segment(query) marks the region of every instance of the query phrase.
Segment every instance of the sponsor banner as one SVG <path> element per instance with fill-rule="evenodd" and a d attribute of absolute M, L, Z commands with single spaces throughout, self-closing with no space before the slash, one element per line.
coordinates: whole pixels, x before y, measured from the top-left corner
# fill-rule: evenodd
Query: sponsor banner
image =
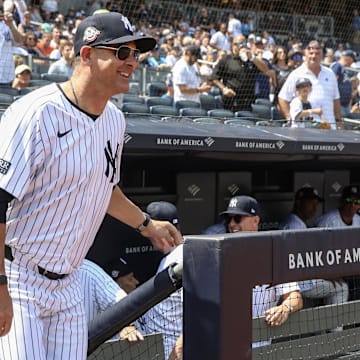
<path fill-rule="evenodd" d="M 292 280 L 321 278 L 330 279 L 347 275 L 359 274 L 360 270 L 360 249 L 359 240 L 360 228 L 355 228 L 322 229 L 318 228 L 314 229 L 274 232 L 273 244 L 274 246 L 274 259 L 273 268 L 274 282 L 279 283 L 289 281 L 289 273 Z"/>

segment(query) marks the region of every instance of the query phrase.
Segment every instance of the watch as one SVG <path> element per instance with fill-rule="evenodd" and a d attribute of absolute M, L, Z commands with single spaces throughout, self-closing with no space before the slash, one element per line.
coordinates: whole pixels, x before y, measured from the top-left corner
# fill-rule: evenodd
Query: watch
<path fill-rule="evenodd" d="M 151 219 L 150 215 L 146 213 L 144 213 L 145 218 L 143 222 L 139 226 L 135 228 L 136 231 L 140 233 L 144 231 L 148 225 L 150 223 Z"/>
<path fill-rule="evenodd" d="M 4 275 L 0 275 L 0 285 L 7 285 L 8 283 L 7 276 L 3 274 Z"/>

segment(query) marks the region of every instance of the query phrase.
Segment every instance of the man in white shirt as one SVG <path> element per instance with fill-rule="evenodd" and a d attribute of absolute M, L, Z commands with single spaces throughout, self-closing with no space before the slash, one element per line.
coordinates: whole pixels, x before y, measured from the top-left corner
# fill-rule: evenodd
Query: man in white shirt
<path fill-rule="evenodd" d="M 181 100 L 190 100 L 200 102 L 200 93 L 206 92 L 210 90 L 211 86 L 205 82 L 203 84 L 202 82 L 196 60 L 200 58 L 200 48 L 196 46 L 190 45 L 185 50 L 183 55 L 181 59 L 177 61 L 173 68 L 172 72 L 173 76 L 174 96 L 174 102 Z"/>
<path fill-rule="evenodd" d="M 336 77 L 332 71 L 321 63 L 323 56 L 323 51 L 318 41 L 314 40 L 310 42 L 305 51 L 305 62 L 295 70 L 291 72 L 279 93 L 279 103 L 280 109 L 286 119 L 290 119 L 290 102 L 296 95 L 295 91 L 296 87 L 296 81 L 300 78 L 308 78 L 312 84 L 312 91 L 309 95 L 309 102 L 318 104 L 323 110 L 322 117 L 330 124 L 332 129 L 342 126 L 342 121 L 340 103 L 340 97 Z"/>
<path fill-rule="evenodd" d="M 240 20 L 236 18 L 234 14 L 230 14 L 229 17 L 228 27 L 227 30 L 230 37 L 232 39 L 238 36 L 242 35 L 242 30 L 241 32 L 242 26 Z"/>

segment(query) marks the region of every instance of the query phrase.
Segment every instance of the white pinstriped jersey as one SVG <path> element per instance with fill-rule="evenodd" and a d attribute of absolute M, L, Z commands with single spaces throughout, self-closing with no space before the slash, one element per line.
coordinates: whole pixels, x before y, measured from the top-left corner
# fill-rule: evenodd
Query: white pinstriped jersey
<path fill-rule="evenodd" d="M 340 213 L 338 209 L 336 209 L 326 213 L 319 218 L 316 223 L 316 227 L 337 228 L 345 227 L 350 226 L 359 227 L 360 225 L 360 216 L 356 214 L 354 215 L 353 220 L 351 225 L 349 225 L 345 224 L 341 217 Z"/>
<path fill-rule="evenodd" d="M 137 324 L 143 332 L 147 334 L 156 333 L 162 333 L 163 335 L 164 348 L 165 352 L 165 358 L 167 359 L 173 348 L 177 339 L 182 334 L 183 306 L 183 293 L 182 288 L 171 294 L 168 298 L 167 298 L 149 310 L 137 323 Z M 164 258 L 162 260 L 158 268 L 157 273 L 161 272 L 173 263 L 179 263 L 183 261 L 183 245 L 181 244 L 174 249 Z"/>
<path fill-rule="evenodd" d="M 13 58 L 13 37 L 10 29 L 8 25 L 3 22 L 0 22 L 0 83 L 10 83 L 14 79 L 15 75 L 15 68 Z"/>
<path fill-rule="evenodd" d="M 125 291 L 120 288 L 120 287 L 103 269 L 93 262 L 86 259 L 84 259 L 83 263 L 78 269 L 84 301 L 86 317 L 88 322 L 92 321 L 97 315 L 118 302 L 127 295 Z"/>
<path fill-rule="evenodd" d="M 66 274 L 71 272 L 81 264 L 105 215 L 114 185 L 119 182 L 121 156 L 125 126 L 124 116 L 114 105 L 109 102 L 100 116 L 95 120 L 71 104 L 56 84 L 51 84 L 34 91 L 18 100 L 8 108 L 0 122 L 0 187 L 15 197 L 8 208 L 6 243 L 29 260 L 49 271 Z"/>
<path fill-rule="evenodd" d="M 292 212 L 284 222 L 280 224 L 280 229 L 286 230 L 293 229 L 307 229 L 307 226 L 301 218 L 297 215 L 293 213 Z"/>

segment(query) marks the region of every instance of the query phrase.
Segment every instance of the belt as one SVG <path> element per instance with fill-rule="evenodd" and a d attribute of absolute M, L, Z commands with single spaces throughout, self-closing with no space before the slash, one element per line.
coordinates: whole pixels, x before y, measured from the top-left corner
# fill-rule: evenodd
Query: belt
<path fill-rule="evenodd" d="M 66 274 L 59 274 L 52 272 L 48 271 L 45 269 L 39 266 L 37 266 L 38 270 L 39 273 L 44 276 L 51 280 L 57 280 L 62 279 L 68 275 Z M 5 258 L 10 261 L 12 262 L 14 260 L 14 256 L 13 258 L 11 247 L 7 245 L 5 245 Z"/>

